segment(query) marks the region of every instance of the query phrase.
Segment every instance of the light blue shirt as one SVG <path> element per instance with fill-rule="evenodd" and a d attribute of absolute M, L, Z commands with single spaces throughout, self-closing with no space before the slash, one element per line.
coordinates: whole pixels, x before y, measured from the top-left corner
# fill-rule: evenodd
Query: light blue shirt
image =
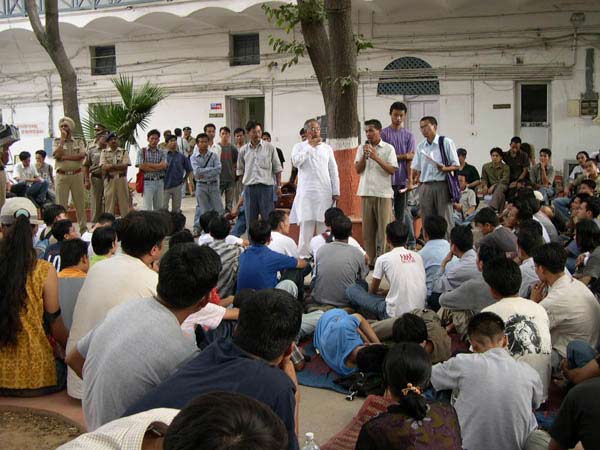
<path fill-rule="evenodd" d="M 447 256 L 450 251 L 450 246 L 449 242 L 443 239 L 429 240 L 422 249 L 417 253 L 422 257 L 426 274 L 427 296 L 431 295 L 433 283 L 437 277 L 442 260 Z"/>
<path fill-rule="evenodd" d="M 427 155 L 437 162 L 443 164 L 438 142 L 440 137 L 436 134 L 431 144 L 425 139 L 418 144 L 416 152 L 411 165 L 412 169 L 420 172 L 420 182 L 445 181 L 446 177 L 445 173 L 439 170 L 425 155 Z M 455 144 L 450 138 L 444 136 L 444 145 L 450 165 L 459 166 L 459 162 Z"/>
<path fill-rule="evenodd" d="M 441 293 L 455 289 L 465 282 L 480 275 L 477 265 L 477 254 L 474 249 L 470 249 L 459 258 L 455 257 L 447 264 L 444 271 L 440 266 L 439 275 L 433 285 L 433 292 L 437 292 Z"/>
<path fill-rule="evenodd" d="M 221 170 L 221 166 L 220 157 L 215 153 L 209 150 L 204 155 L 200 152 L 194 153 L 190 159 L 191 165 L 195 179 L 204 182 L 218 183 Z"/>

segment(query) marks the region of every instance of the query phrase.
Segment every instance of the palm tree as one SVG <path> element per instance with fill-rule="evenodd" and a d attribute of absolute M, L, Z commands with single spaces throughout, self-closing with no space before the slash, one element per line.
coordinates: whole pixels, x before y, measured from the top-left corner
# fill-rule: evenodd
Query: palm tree
<path fill-rule="evenodd" d="M 86 136 L 92 140 L 94 139 L 94 124 L 100 123 L 117 134 L 122 145 L 128 148 L 132 146 L 138 148 L 136 139 L 138 127 L 143 130 L 148 126 L 149 118 L 157 104 L 167 96 L 163 88 L 153 85 L 148 82 L 138 88 L 134 88 L 133 78 L 122 75 L 111 80 L 122 98 L 122 104 L 112 103 L 91 104 L 88 109 L 88 118 L 84 120 L 84 129 Z"/>

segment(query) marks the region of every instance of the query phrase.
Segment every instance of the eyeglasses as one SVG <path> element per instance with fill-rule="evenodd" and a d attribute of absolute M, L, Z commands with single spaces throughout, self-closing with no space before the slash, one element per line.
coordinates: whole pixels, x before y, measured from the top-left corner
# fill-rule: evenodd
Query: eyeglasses
<path fill-rule="evenodd" d="M 311 131 L 319 131 L 322 129 L 319 127 L 312 127 L 308 129 Z"/>

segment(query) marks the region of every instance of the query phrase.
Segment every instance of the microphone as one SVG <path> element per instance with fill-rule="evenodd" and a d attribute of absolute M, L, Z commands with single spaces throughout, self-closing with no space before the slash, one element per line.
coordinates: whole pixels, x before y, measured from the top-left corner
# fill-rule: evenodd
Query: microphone
<path fill-rule="evenodd" d="M 370 141 L 367 138 L 364 143 L 364 145 L 371 145 Z M 369 159 L 369 155 L 365 155 L 365 159 Z"/>

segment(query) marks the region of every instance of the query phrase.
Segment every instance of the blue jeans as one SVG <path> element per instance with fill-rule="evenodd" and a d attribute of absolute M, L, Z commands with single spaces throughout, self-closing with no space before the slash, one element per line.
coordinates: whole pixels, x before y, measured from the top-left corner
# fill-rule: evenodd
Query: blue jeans
<path fill-rule="evenodd" d="M 196 184 L 196 188 L 195 195 L 197 204 L 196 206 L 194 218 L 194 229 L 199 229 L 199 224 L 200 216 L 206 212 L 214 210 L 221 214 L 223 211 L 223 206 L 221 200 L 220 190 L 218 181 L 210 183 L 205 183 L 198 181 Z"/>
<path fill-rule="evenodd" d="M 263 220 L 267 220 L 269 213 L 274 209 L 273 194 L 273 185 L 256 184 L 254 185 L 248 185 L 244 186 L 244 202 L 247 225 L 247 229 L 249 229 L 250 224 L 260 216 Z"/>
<path fill-rule="evenodd" d="M 143 205 L 143 209 L 152 211 L 162 209 L 164 205 L 164 180 L 150 180 L 144 179 Z"/>
<path fill-rule="evenodd" d="M 543 203 L 545 204 L 549 204 L 549 202 L 550 198 L 554 196 L 554 189 L 551 187 L 546 187 L 542 186 L 537 189 L 543 196 Z"/>
<path fill-rule="evenodd" d="M 383 320 L 389 318 L 386 311 L 386 302 L 384 297 L 369 293 L 367 283 L 363 281 L 359 281 L 346 289 L 346 296 L 349 301 L 349 304 L 354 308 L 368 316 L 373 316 L 378 320 Z"/>
<path fill-rule="evenodd" d="M 560 198 L 555 198 L 552 202 L 556 213 L 560 214 L 565 220 L 565 221 L 569 220 L 570 216 L 569 206 L 571 201 L 570 197 L 558 197 Z"/>
<path fill-rule="evenodd" d="M 569 368 L 581 368 L 585 366 L 590 361 L 595 358 L 598 353 L 595 349 L 586 342 L 581 340 L 574 340 L 569 343 L 567 347 L 567 357 L 569 364 Z"/>
<path fill-rule="evenodd" d="M 245 213 L 245 209 L 243 204 L 239 209 L 238 217 L 231 231 L 231 234 L 237 237 L 241 237 L 245 232 L 247 227 L 247 223 Z"/>

